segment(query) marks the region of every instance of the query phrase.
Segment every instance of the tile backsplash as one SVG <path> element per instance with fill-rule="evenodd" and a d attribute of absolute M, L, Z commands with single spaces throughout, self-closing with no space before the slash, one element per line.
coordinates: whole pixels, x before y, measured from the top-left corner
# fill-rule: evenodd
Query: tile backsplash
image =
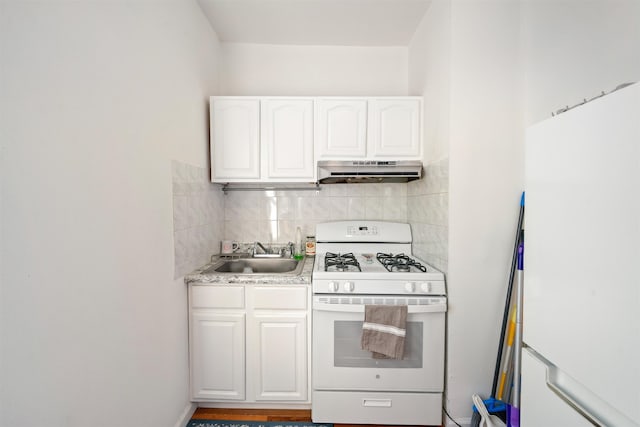
<path fill-rule="evenodd" d="M 225 238 L 245 242 L 257 240 L 265 243 L 277 242 L 284 243 L 294 240 L 296 227 L 301 227 L 304 236 L 315 234 L 315 227 L 317 223 L 329 221 L 367 219 L 407 222 L 407 185 L 399 183 L 387 184 L 344 184 L 322 185 L 320 191 L 277 191 L 229 192 L 225 197 Z"/>
<path fill-rule="evenodd" d="M 252 191 L 230 191 L 224 194 L 221 185 L 210 183 L 208 169 L 190 165 L 176 161 L 172 161 L 173 209 L 175 260 L 174 270 L 176 279 L 207 263 L 212 255 L 219 253 L 221 239 L 229 239 L 241 242 L 284 243 L 295 240 L 296 227 L 301 227 L 304 236 L 314 235 L 316 223 L 329 221 L 362 219 L 407 222 L 411 224 L 414 242 L 413 253 L 442 271 L 447 272 L 448 234 L 448 159 L 425 165 L 425 179 L 408 183 L 358 184 L 342 184 L 322 185 L 320 191 L 280 191 L 274 190 Z"/>
<path fill-rule="evenodd" d="M 212 254 L 219 253 L 219 246 L 224 234 L 224 197 L 220 185 L 211 183 L 209 177 L 209 170 L 179 162 L 173 160 L 172 165 L 174 242 L 174 277 L 178 278 L 207 263 Z"/>
<path fill-rule="evenodd" d="M 424 166 L 424 178 L 407 184 L 408 188 L 407 207 L 408 216 L 407 220 L 411 225 L 413 236 L 413 254 L 446 273 L 448 269 L 448 230 L 449 196 L 449 158 L 441 160 Z"/>

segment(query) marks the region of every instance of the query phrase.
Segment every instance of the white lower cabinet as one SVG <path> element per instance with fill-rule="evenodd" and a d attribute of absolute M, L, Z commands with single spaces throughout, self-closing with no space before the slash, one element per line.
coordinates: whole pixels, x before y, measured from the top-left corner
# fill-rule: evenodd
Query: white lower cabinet
<path fill-rule="evenodd" d="M 254 380 L 254 400 L 303 401 L 307 400 L 307 355 L 306 346 L 308 317 L 306 313 L 293 313 L 284 315 L 276 313 L 270 314 L 256 314 L 252 317 L 248 327 L 249 334 L 248 339 L 254 347 L 253 352 L 248 346 L 248 363 L 256 370 L 251 376 Z"/>
<path fill-rule="evenodd" d="M 250 376 L 254 379 L 252 386 L 253 390 L 252 397 L 257 401 L 307 401 L 309 385 L 308 374 L 310 363 L 310 292 L 307 286 L 253 286 L 247 290 L 247 305 L 251 314 L 247 327 L 247 350 L 248 360 L 247 365 Z"/>
<path fill-rule="evenodd" d="M 212 311 L 198 312 L 192 313 L 191 318 L 192 333 L 191 338 L 192 386 L 193 397 L 197 400 L 204 399 L 245 400 L 245 368 L 244 364 L 245 322 L 245 313 L 229 313 Z"/>
<path fill-rule="evenodd" d="M 191 284 L 190 289 L 190 347 L 192 400 L 200 402 L 275 403 L 305 403 L 309 401 L 310 333 L 310 291 L 307 285 L 205 285 Z"/>

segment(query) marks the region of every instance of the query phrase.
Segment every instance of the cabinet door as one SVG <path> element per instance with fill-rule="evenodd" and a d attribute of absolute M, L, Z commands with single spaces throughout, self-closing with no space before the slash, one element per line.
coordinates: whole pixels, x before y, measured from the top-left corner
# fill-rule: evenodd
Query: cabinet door
<path fill-rule="evenodd" d="M 191 313 L 191 378 L 192 396 L 194 400 L 245 400 L 245 340 L 245 314 L 209 311 L 199 311 Z"/>
<path fill-rule="evenodd" d="M 421 120 L 422 102 L 421 98 L 398 98 L 384 99 L 370 99 L 369 105 L 368 128 L 368 156 L 373 158 L 380 157 L 408 158 L 419 159 L 421 155 L 421 135 L 422 131 Z"/>
<path fill-rule="evenodd" d="M 348 98 L 340 99 L 329 98 L 316 100 L 315 140 L 316 160 L 329 159 L 364 158 L 366 154 L 367 103 L 366 99 L 352 99 Z"/>
<path fill-rule="evenodd" d="M 263 167 L 267 170 L 262 178 L 266 181 L 314 181 L 315 172 L 313 148 L 313 99 L 263 99 L 262 104 L 262 118 L 261 122 L 263 155 Z"/>
<path fill-rule="evenodd" d="M 260 101 L 256 99 L 240 99 L 212 97 L 210 108 L 211 134 L 211 154 L 212 182 L 257 181 L 260 177 Z"/>
<path fill-rule="evenodd" d="M 254 371 L 253 377 L 255 397 L 255 401 L 306 401 L 308 397 L 308 350 L 307 335 L 308 319 L 306 313 L 295 312 L 283 314 L 277 313 L 257 313 L 250 319 L 251 327 L 251 341 L 258 347 L 249 353 Z"/>

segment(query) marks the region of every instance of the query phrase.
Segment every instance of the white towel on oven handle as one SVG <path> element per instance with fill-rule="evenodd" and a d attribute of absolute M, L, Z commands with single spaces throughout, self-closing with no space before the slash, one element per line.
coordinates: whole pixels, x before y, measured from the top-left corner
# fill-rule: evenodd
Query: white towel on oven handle
<path fill-rule="evenodd" d="M 408 310 L 408 306 L 404 305 L 365 305 L 365 312 L 361 340 L 361 348 L 372 352 L 374 358 L 385 358 L 402 359 L 404 354 L 404 347 L 406 332 L 406 322 Z"/>

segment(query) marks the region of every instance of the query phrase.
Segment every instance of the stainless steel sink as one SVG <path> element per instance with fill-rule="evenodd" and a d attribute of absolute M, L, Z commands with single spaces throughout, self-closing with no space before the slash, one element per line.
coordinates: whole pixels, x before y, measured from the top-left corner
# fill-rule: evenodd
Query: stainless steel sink
<path fill-rule="evenodd" d="M 277 274 L 296 275 L 300 273 L 305 262 L 287 258 L 286 259 L 280 258 L 246 258 L 248 259 L 221 260 L 212 266 L 203 271 L 203 274 L 214 274 L 218 273 L 239 274 Z"/>

